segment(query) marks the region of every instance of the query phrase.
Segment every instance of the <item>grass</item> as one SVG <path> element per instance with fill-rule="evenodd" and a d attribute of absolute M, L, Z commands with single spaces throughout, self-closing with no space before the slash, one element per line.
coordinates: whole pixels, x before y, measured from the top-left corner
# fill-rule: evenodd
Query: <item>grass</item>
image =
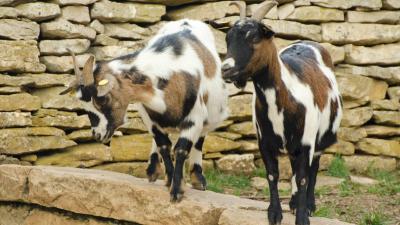
<path fill-rule="evenodd" d="M 389 223 L 387 216 L 379 212 L 373 212 L 365 214 L 361 220 L 360 225 L 388 225 Z"/>
<path fill-rule="evenodd" d="M 253 172 L 253 176 L 255 177 L 259 177 L 266 178 L 267 174 L 266 176 L 266 169 L 263 167 L 258 167 L 260 168 L 255 168 L 257 169 Z"/>
<path fill-rule="evenodd" d="M 315 211 L 313 216 L 318 217 L 332 218 L 335 213 L 334 211 L 334 207 L 331 205 L 321 205 L 323 206 L 318 206 L 316 211 Z"/>
<path fill-rule="evenodd" d="M 348 178 L 350 173 L 348 169 L 345 164 L 344 160 L 338 155 L 336 155 L 334 159 L 332 161 L 329 167 L 328 166 L 327 174 L 331 176 L 342 178 Z"/>
<path fill-rule="evenodd" d="M 251 186 L 251 181 L 249 177 L 244 175 L 235 175 L 225 174 L 221 172 L 218 170 L 207 170 L 205 173 L 206 178 L 207 182 L 207 188 L 212 191 L 222 193 L 226 190 L 232 190 L 234 195 L 241 195 L 242 191 L 248 190 Z"/>
<path fill-rule="evenodd" d="M 369 169 L 367 173 L 367 175 L 378 180 L 380 182 L 379 183 L 369 187 L 367 188 L 368 193 L 377 194 L 382 196 L 383 195 L 394 195 L 398 193 L 400 193 L 400 172 L 394 173 L 383 171 Z"/>
<path fill-rule="evenodd" d="M 354 183 L 349 180 L 346 180 L 342 182 L 339 187 L 339 196 L 342 197 L 350 196 L 358 194 L 361 192 L 361 185 L 359 184 Z"/>

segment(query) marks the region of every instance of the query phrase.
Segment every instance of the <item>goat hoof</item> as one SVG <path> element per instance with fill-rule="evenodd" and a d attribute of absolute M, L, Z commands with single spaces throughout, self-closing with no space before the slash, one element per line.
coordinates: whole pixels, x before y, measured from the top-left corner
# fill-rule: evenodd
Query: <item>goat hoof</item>
<path fill-rule="evenodd" d="M 305 211 L 303 212 L 298 211 L 297 213 L 296 211 L 296 220 L 295 224 L 298 225 L 310 225 L 308 214 L 309 213 Z"/>
<path fill-rule="evenodd" d="M 312 214 L 316 211 L 316 207 L 315 203 L 308 203 L 307 205 L 308 211 L 308 215 L 311 216 L 312 216 Z"/>
<path fill-rule="evenodd" d="M 183 198 L 183 193 L 171 193 L 170 196 L 170 202 L 175 203 L 176 203 L 180 202 Z"/>
<path fill-rule="evenodd" d="M 269 225 L 280 225 L 282 220 L 282 214 L 281 210 L 268 210 L 268 217 Z"/>
<path fill-rule="evenodd" d="M 149 182 L 155 182 L 161 174 L 162 173 L 161 164 L 159 163 L 152 163 L 154 164 L 149 164 L 146 170 L 146 172 Z"/>
<path fill-rule="evenodd" d="M 191 175 L 191 180 L 192 188 L 199 190 L 205 191 L 207 185 L 206 180 L 202 173 L 192 172 Z"/>

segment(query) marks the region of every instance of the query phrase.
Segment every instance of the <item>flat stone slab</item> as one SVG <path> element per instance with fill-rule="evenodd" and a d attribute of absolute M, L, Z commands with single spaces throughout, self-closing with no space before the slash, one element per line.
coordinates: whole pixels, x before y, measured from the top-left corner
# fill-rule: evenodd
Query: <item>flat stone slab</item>
<path fill-rule="evenodd" d="M 229 214 L 235 214 L 237 219 L 241 216 L 255 222 L 250 224 L 267 224 L 266 213 L 267 203 L 206 191 L 200 191 L 186 188 L 185 197 L 180 203 L 172 204 L 169 200 L 169 192 L 162 182 L 150 183 L 146 180 L 123 174 L 106 171 L 56 167 L 0 165 L 0 201 L 22 202 L 55 208 L 76 213 L 96 216 L 145 224 L 199 224 L 206 225 L 225 224 L 244 224 L 229 218 Z M 314 225 L 325 224 L 345 225 L 349 224 L 335 220 L 322 218 L 311 218 L 311 223 Z M 294 224 L 293 214 L 285 213 L 283 225 Z"/>

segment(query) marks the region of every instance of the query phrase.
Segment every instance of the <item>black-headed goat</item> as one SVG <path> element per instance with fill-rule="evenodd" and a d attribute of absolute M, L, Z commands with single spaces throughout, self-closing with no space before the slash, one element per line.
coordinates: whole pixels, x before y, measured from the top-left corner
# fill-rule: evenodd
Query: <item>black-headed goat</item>
<path fill-rule="evenodd" d="M 150 182 L 155 181 L 161 172 L 161 157 L 164 162 L 167 180 L 167 186 L 170 186 L 171 201 L 179 201 L 183 195 L 183 168 L 186 157 L 190 158 L 191 181 L 194 188 L 204 190 L 206 186 L 206 181 L 202 173 L 202 147 L 205 135 L 210 131 L 216 128 L 227 116 L 227 91 L 221 75 L 221 63 L 216 50 L 213 34 L 206 24 L 199 21 L 187 20 L 182 20 L 167 23 L 149 42 L 145 48 L 135 53 L 127 55 L 108 61 L 94 63 L 94 57 L 89 58 L 81 72 L 75 63 L 76 80 L 64 93 L 75 90 L 78 98 L 82 101 L 89 116 L 94 137 L 99 141 L 108 142 L 117 128 L 123 124 L 127 108 L 129 103 L 138 103 L 139 111 L 145 124 L 154 138 L 147 172 Z M 170 154 L 171 142 L 164 128 L 168 127 L 179 128 L 180 136 L 174 148 L 175 158 L 174 166 Z"/>
<path fill-rule="evenodd" d="M 253 120 L 257 131 L 259 147 L 266 168 L 271 200 L 268 210 L 268 220 L 271 225 L 280 224 L 282 217 L 282 210 L 280 205 L 277 185 L 279 176 L 277 156 L 279 152 L 289 154 L 293 174 L 292 181 L 292 197 L 290 203 L 291 209 L 296 211 L 296 225 L 309 225 L 309 216 L 315 209 L 315 202 L 314 191 L 321 153 L 328 147 L 335 143 L 337 139 L 336 134 L 341 120 L 342 112 L 341 99 L 333 71 L 333 65 L 329 53 L 320 44 L 309 41 L 303 41 L 292 44 L 278 53 L 273 38 L 275 33 L 260 21 L 271 8 L 278 3 L 271 1 L 265 1 L 255 12 L 252 18 L 245 18 L 246 10 L 239 4 L 235 3 L 240 9 L 241 17 L 229 31 L 226 38 L 228 50 L 227 55 L 222 65 L 224 79 L 232 81 L 238 88 L 243 88 L 250 77 L 252 79 L 255 89 L 253 101 Z"/>

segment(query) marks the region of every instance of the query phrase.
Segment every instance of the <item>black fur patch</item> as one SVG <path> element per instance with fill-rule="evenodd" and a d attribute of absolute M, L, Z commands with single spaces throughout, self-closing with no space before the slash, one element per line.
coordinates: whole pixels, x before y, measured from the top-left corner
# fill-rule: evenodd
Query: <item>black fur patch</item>
<path fill-rule="evenodd" d="M 90 102 L 92 97 L 95 96 L 97 96 L 97 90 L 94 84 L 93 84 L 86 86 L 80 85 L 78 88 L 80 91 L 81 89 L 82 97 L 79 99 L 86 102 Z"/>
<path fill-rule="evenodd" d="M 195 145 L 195 149 L 197 149 L 201 151 L 202 149 L 205 138 L 204 137 L 200 137 L 196 143 Z"/>
<path fill-rule="evenodd" d="M 186 138 L 180 137 L 177 142 L 174 148 L 176 150 L 174 151 L 179 150 L 186 150 L 188 153 L 193 145 L 193 142 L 190 140 Z"/>
<path fill-rule="evenodd" d="M 165 134 L 159 130 L 156 126 L 153 126 L 152 128 L 152 132 L 154 136 L 155 141 L 157 145 L 157 146 L 161 147 L 162 146 L 166 146 L 171 147 L 172 144 L 167 134 Z"/>
<path fill-rule="evenodd" d="M 290 47 L 284 50 L 280 55 L 281 60 L 298 76 L 303 76 L 304 73 L 303 68 L 304 65 L 310 63 L 310 61 L 316 64 L 317 62 L 315 52 L 309 47 L 304 45 L 296 44 L 295 44 Z"/>
<path fill-rule="evenodd" d="M 100 119 L 99 118 L 95 113 L 88 111 L 87 112 L 88 116 L 92 127 L 97 127 L 99 123 Z"/>
<path fill-rule="evenodd" d="M 157 168 L 156 168 L 159 162 L 158 154 L 156 153 L 152 153 L 150 157 L 150 163 L 148 167 L 147 168 L 146 172 L 148 176 L 149 176 L 153 175 L 156 171 Z"/>
<path fill-rule="evenodd" d="M 193 121 L 190 121 L 186 120 L 182 122 L 181 123 L 179 126 L 180 129 L 185 130 L 186 130 L 194 126 L 195 125 Z"/>
<path fill-rule="evenodd" d="M 133 53 L 128 54 L 120 56 L 112 60 L 112 61 L 117 60 L 125 60 L 134 58 L 142 51 L 140 50 L 138 51 L 137 51 Z"/>
<path fill-rule="evenodd" d="M 172 34 L 169 35 L 166 35 L 157 40 L 152 46 L 155 52 L 163 52 L 168 48 L 172 48 L 173 51 L 176 56 L 178 56 L 182 55 L 184 45 L 180 37 L 180 32 Z"/>
<path fill-rule="evenodd" d="M 162 132 L 155 126 L 153 126 L 152 129 L 152 133 L 153 133 L 156 144 L 160 149 L 160 153 L 163 159 L 165 167 L 165 171 L 167 175 L 167 186 L 170 186 L 172 180 L 174 168 L 170 153 L 170 149 L 172 144 L 170 140 L 167 135 Z"/>
<path fill-rule="evenodd" d="M 160 78 L 158 79 L 157 88 L 161 90 L 165 89 L 165 88 L 168 84 L 169 80 L 168 79 Z"/>

